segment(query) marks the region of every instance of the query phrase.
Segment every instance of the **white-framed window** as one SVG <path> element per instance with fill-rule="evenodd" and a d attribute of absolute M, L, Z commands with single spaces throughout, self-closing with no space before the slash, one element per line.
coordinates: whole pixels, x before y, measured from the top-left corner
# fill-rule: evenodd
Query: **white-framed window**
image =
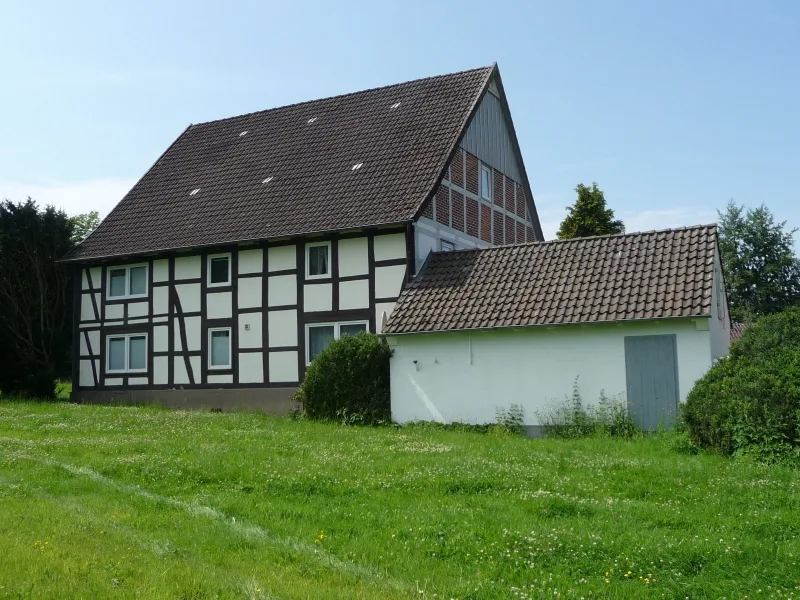
<path fill-rule="evenodd" d="M 492 173 L 490 168 L 486 166 L 482 165 L 481 170 L 480 193 L 481 197 L 487 200 L 492 200 Z"/>
<path fill-rule="evenodd" d="M 354 321 L 352 322 L 328 323 L 318 323 L 306 325 L 306 363 L 310 364 L 313 359 L 327 347 L 331 340 L 338 339 L 344 335 L 355 335 L 362 331 L 365 332 L 369 330 L 369 326 L 367 321 Z"/>
<path fill-rule="evenodd" d="M 441 247 L 441 251 L 445 252 L 449 252 L 455 250 L 455 244 L 452 242 L 448 241 L 441 239 L 443 240 L 440 240 Z"/>
<path fill-rule="evenodd" d="M 231 284 L 231 253 L 224 253 L 222 254 L 209 255 L 207 259 L 207 271 L 208 287 L 213 287 L 226 286 Z"/>
<path fill-rule="evenodd" d="M 147 333 L 132 333 L 130 334 L 114 334 L 106 336 L 106 373 L 139 373 L 147 371 Z"/>
<path fill-rule="evenodd" d="M 208 369 L 232 369 L 231 327 L 221 327 L 219 328 L 209 328 L 208 333 L 209 338 L 208 343 Z"/>
<path fill-rule="evenodd" d="M 318 242 L 306 244 L 306 279 L 312 279 L 329 278 L 331 275 L 331 245 L 329 241 L 327 242 Z"/>
<path fill-rule="evenodd" d="M 109 298 L 131 298 L 146 297 L 148 292 L 147 280 L 148 278 L 148 264 L 139 264 L 120 267 L 112 267 L 108 268 L 108 285 L 107 289 Z"/>

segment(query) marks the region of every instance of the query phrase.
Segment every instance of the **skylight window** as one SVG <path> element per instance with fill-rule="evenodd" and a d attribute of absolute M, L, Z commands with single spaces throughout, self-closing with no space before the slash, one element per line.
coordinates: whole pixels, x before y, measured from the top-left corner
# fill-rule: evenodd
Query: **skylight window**
<path fill-rule="evenodd" d="M 196 188 L 190 192 L 190 196 L 196 195 L 200 190 L 200 188 Z"/>
<path fill-rule="evenodd" d="M 358 163 L 354 165 L 351 170 L 355 171 L 356 170 L 360 169 L 363 165 L 363 163 Z"/>
<path fill-rule="evenodd" d="M 314 123 L 317 119 L 319 117 L 312 117 L 306 122 L 309 124 L 310 124 Z"/>
<path fill-rule="evenodd" d="M 268 177 L 261 182 L 264 184 L 268 183 L 274 179 L 274 177 L 272 176 L 270 176 Z"/>
<path fill-rule="evenodd" d="M 401 102 L 397 102 L 393 104 L 392 104 L 390 108 L 393 109 L 394 109 L 398 108 L 401 104 Z"/>
<path fill-rule="evenodd" d="M 239 134 L 239 137 L 241 137 L 245 136 L 248 132 L 247 130 L 244 131 Z"/>

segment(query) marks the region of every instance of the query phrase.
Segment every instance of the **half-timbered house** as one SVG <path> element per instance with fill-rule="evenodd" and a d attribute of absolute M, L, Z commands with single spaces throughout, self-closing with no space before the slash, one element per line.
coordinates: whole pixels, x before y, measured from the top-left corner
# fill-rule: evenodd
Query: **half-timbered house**
<path fill-rule="evenodd" d="M 333 338 L 363 330 L 378 332 L 404 287 L 430 252 L 541 240 L 542 234 L 498 68 L 486 67 L 189 126 L 84 242 L 66 260 L 76 272 L 73 398 L 85 401 L 160 402 L 168 406 L 248 407 L 281 412 L 316 354 Z"/>

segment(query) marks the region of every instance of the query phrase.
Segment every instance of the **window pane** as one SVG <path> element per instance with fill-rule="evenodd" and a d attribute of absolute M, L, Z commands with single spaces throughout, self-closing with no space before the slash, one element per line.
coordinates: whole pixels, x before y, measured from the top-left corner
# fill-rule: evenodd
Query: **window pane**
<path fill-rule="evenodd" d="M 226 330 L 211 331 L 211 366 L 219 367 L 220 366 L 230 366 L 230 331 Z"/>
<path fill-rule="evenodd" d="M 364 323 L 351 323 L 347 324 L 340 324 L 340 336 L 347 335 L 354 336 L 361 332 L 367 331 L 367 325 Z"/>
<path fill-rule="evenodd" d="M 147 293 L 146 274 L 147 268 L 143 266 L 141 267 L 135 267 L 130 269 L 130 276 L 131 280 L 130 285 L 130 295 L 143 295 Z"/>
<path fill-rule="evenodd" d="M 326 348 L 329 343 L 334 337 L 334 326 L 330 325 L 331 326 L 319 326 L 309 327 L 309 348 L 308 352 L 309 356 L 309 361 L 313 361 L 316 356 Z"/>
<path fill-rule="evenodd" d="M 220 257 L 218 258 L 212 258 L 210 262 L 210 283 L 213 284 L 229 283 L 229 257 Z"/>
<path fill-rule="evenodd" d="M 129 338 L 129 364 L 128 368 L 131 370 L 142 370 L 146 369 L 146 357 L 147 351 L 146 336 L 133 336 Z"/>
<path fill-rule="evenodd" d="M 328 245 L 323 246 L 313 246 L 309 248 L 309 275 L 328 275 Z"/>
<path fill-rule="evenodd" d="M 125 338 L 119 337 L 121 338 L 110 338 L 108 344 L 108 370 L 125 370 Z"/>
<path fill-rule="evenodd" d="M 441 243 L 441 250 L 446 252 L 453 251 L 455 247 L 453 243 L 442 240 Z"/>
<path fill-rule="evenodd" d="M 112 269 L 110 272 L 110 286 L 109 295 L 112 297 L 126 295 L 126 269 Z"/>
<path fill-rule="evenodd" d="M 491 191 L 490 174 L 488 170 L 481 168 L 481 193 L 484 198 L 491 199 Z"/>

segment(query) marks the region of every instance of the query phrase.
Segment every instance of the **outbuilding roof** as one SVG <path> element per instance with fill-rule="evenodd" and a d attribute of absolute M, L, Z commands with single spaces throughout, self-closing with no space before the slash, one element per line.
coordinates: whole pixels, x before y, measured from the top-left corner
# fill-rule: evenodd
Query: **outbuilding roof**
<path fill-rule="evenodd" d="M 390 334 L 582 323 L 616 322 L 633 320 L 707 316 L 711 315 L 717 236 L 715 224 L 695 227 L 448 252 L 433 252 L 419 274 L 403 291 L 382 332 Z"/>
<path fill-rule="evenodd" d="M 412 219 L 435 185 L 497 67 L 485 67 L 189 126 L 95 230 L 66 260 L 83 260 L 230 243 L 405 222 Z"/>

